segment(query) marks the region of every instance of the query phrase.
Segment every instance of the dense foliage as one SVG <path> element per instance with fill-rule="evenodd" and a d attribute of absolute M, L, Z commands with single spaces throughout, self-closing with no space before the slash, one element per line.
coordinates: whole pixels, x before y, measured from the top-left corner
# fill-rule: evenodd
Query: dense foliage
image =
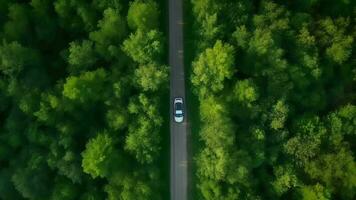
<path fill-rule="evenodd" d="M 36 200 L 71 200 L 98 200 L 102 199 L 117 200 L 164 199 L 166 188 L 161 168 L 166 166 L 161 160 L 164 149 L 162 143 L 164 131 L 162 127 L 167 122 L 161 102 L 168 93 L 168 68 L 165 64 L 165 36 L 159 23 L 163 1 L 145 0 L 122 1 L 118 0 L 0 0 L 0 167 L 0 199 L 7 200 L 27 199 Z"/>
<path fill-rule="evenodd" d="M 195 154 L 197 199 L 215 200 L 260 199 L 294 199 L 299 200 L 356 199 L 356 164 L 355 160 L 356 138 L 356 59 L 355 55 L 356 19 L 355 1 L 341 0 L 307 0 L 299 1 L 265 0 L 190 0 L 194 19 L 195 57 L 192 63 L 190 80 L 200 104 L 200 124 L 199 133 L 202 145 Z"/>

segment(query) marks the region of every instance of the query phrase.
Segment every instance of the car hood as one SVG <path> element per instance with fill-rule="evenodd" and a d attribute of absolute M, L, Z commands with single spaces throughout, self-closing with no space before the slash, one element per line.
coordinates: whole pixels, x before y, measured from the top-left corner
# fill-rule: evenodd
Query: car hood
<path fill-rule="evenodd" d="M 183 122 L 183 116 L 179 117 L 174 117 L 176 122 L 180 122 L 178 123 Z"/>

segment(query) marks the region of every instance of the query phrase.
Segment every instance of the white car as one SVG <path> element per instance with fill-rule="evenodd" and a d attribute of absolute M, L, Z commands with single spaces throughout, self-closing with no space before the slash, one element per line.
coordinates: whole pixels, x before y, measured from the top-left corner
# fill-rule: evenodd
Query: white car
<path fill-rule="evenodd" d="M 183 107 L 184 109 L 183 103 L 183 99 L 181 98 L 175 98 L 174 101 L 174 118 L 175 122 L 180 123 L 184 121 L 184 114 Z"/>

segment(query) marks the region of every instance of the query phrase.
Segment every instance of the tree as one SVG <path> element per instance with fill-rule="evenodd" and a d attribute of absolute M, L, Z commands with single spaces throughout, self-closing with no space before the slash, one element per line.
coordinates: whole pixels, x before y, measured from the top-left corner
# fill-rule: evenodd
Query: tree
<path fill-rule="evenodd" d="M 116 131 L 119 130 L 126 128 L 127 126 L 128 121 L 127 114 L 126 110 L 119 107 L 118 109 L 108 110 L 106 116 L 109 126 L 110 127 L 114 130 Z"/>
<path fill-rule="evenodd" d="M 6 75 L 11 77 L 15 77 L 22 71 L 28 67 L 32 67 L 36 66 L 39 62 L 39 59 L 37 54 L 31 49 L 24 47 L 20 44 L 17 42 L 8 43 L 4 42 L 2 46 L 0 46 L 0 69 L 2 73 Z"/>
<path fill-rule="evenodd" d="M 272 129 L 277 130 L 285 127 L 284 126 L 284 125 L 287 119 L 289 110 L 288 105 L 286 105 L 285 100 L 278 100 L 276 104 L 273 106 L 271 114 L 271 122 L 270 126 Z"/>
<path fill-rule="evenodd" d="M 117 153 L 118 153 L 115 149 L 115 144 L 112 138 L 108 134 L 104 132 L 105 133 L 100 133 L 94 138 L 90 140 L 86 145 L 86 149 L 82 153 L 83 158 L 82 162 L 83 172 L 90 174 L 92 178 L 102 177 L 107 177 L 111 173 L 111 169 L 113 166 L 113 162 L 118 162 L 113 159 L 117 158 Z"/>
<path fill-rule="evenodd" d="M 96 63 L 97 59 L 95 52 L 93 48 L 93 42 L 86 40 L 81 43 L 75 42 L 70 43 L 69 51 L 68 62 L 71 66 L 71 71 L 74 72 L 80 72 L 87 69 L 92 66 Z"/>
<path fill-rule="evenodd" d="M 203 101 L 200 103 L 200 107 L 199 109 L 200 113 L 200 117 L 203 122 L 207 122 L 207 124 L 213 123 L 215 120 L 220 118 L 221 117 L 226 116 L 228 115 L 228 111 L 227 107 L 224 103 L 221 98 L 218 98 L 212 95 L 206 97 L 205 101 Z"/>
<path fill-rule="evenodd" d="M 234 66 L 234 49 L 231 45 L 227 44 L 223 44 L 221 41 L 217 41 L 213 48 L 208 48 L 200 55 L 198 59 L 193 62 L 193 69 L 192 82 L 194 86 L 199 86 L 198 94 L 202 97 L 210 93 L 215 93 L 221 91 L 224 87 L 224 82 L 226 79 L 230 79 L 235 71 Z"/>
<path fill-rule="evenodd" d="M 353 42 L 353 38 L 350 36 L 348 36 L 348 37 L 339 41 L 337 41 L 330 46 L 330 47 L 326 49 L 326 53 L 329 58 L 340 64 L 341 64 L 348 59 L 351 54 L 351 49 Z"/>
<path fill-rule="evenodd" d="M 228 149 L 230 147 L 234 144 L 235 137 L 234 134 L 234 126 L 232 122 L 231 122 L 229 118 L 220 113 L 221 114 L 216 116 L 215 115 L 214 120 L 208 122 L 210 123 L 203 126 L 202 125 L 202 129 L 200 133 L 201 136 L 207 146 L 208 147 L 213 149 L 216 148 L 220 148 L 224 147 Z"/>
<path fill-rule="evenodd" d="M 24 4 L 13 4 L 9 5 L 9 11 L 8 15 L 11 20 L 7 21 L 4 26 L 4 37 L 10 41 L 14 41 L 15 40 L 23 42 L 27 42 L 31 39 L 32 32 L 29 32 L 30 28 L 30 16 L 28 11 L 28 7 Z"/>
<path fill-rule="evenodd" d="M 58 14 L 61 28 L 63 28 L 67 30 L 75 31 L 79 31 L 80 30 L 80 26 L 83 26 L 83 24 L 80 19 L 75 12 L 76 12 L 76 9 L 73 7 L 77 5 L 75 5 L 72 0 L 56 0 L 54 3 L 54 7 L 56 14 Z"/>
<path fill-rule="evenodd" d="M 235 86 L 233 92 L 234 97 L 233 98 L 237 100 L 238 103 L 247 107 L 251 107 L 253 102 L 254 103 L 257 100 L 259 96 L 256 85 L 254 84 L 252 80 L 241 80 L 243 81 L 238 81 Z"/>
<path fill-rule="evenodd" d="M 163 88 L 166 83 L 168 83 L 168 68 L 165 66 L 158 66 L 155 64 L 146 64 L 148 65 L 138 66 L 140 67 L 135 70 L 135 81 L 139 87 L 143 89 L 143 91 L 156 91 Z"/>
<path fill-rule="evenodd" d="M 126 27 L 124 19 L 120 16 L 119 11 L 111 8 L 109 8 L 104 11 L 104 16 L 102 17 L 104 18 L 99 21 L 98 26 L 99 30 L 92 32 L 89 34 L 89 38 L 94 41 L 95 41 L 98 49 L 98 52 L 105 56 L 105 55 L 109 53 L 109 54 L 113 52 L 110 52 L 112 48 L 116 48 L 114 47 L 119 45 L 122 40 L 126 35 Z"/>
<path fill-rule="evenodd" d="M 14 173 L 10 170 L 12 169 L 5 168 L 2 168 L 2 170 L 0 170 L 0 185 L 3 187 L 0 187 L 0 198 L 5 199 L 15 199 L 13 200 L 21 199 L 21 195 L 17 192 L 12 182 L 11 181 L 11 175 Z"/>
<path fill-rule="evenodd" d="M 69 180 L 59 177 L 56 178 L 56 179 L 54 188 L 50 199 L 53 200 L 73 200 L 78 198 L 78 190 L 75 185 L 70 182 Z"/>
<path fill-rule="evenodd" d="M 148 118 L 142 116 L 137 119 L 137 122 L 130 125 L 129 128 L 128 134 L 125 141 L 125 149 L 133 154 L 137 160 L 141 163 L 151 163 L 156 160 L 159 154 L 160 148 L 160 142 L 159 129 L 154 126 L 149 120 Z"/>
<path fill-rule="evenodd" d="M 323 123 L 319 117 L 314 117 L 310 117 L 303 118 L 297 121 L 295 131 L 296 129 L 296 136 L 289 139 L 284 145 L 284 149 L 286 153 L 292 155 L 298 164 L 303 165 L 308 162 L 320 153 L 320 146 L 322 141 L 322 137 L 326 134 L 326 130 Z"/>
<path fill-rule="evenodd" d="M 343 64 L 350 56 L 352 51 L 353 37 L 345 33 L 347 28 L 349 24 L 349 20 L 344 18 L 339 18 L 334 21 L 330 18 L 323 19 L 319 23 L 320 29 L 317 33 L 320 38 L 320 42 L 322 46 L 326 47 L 326 54 L 329 59 L 339 64 Z"/>
<path fill-rule="evenodd" d="M 39 41 L 43 44 L 44 42 L 47 45 L 56 39 L 56 32 L 59 31 L 57 25 L 58 27 L 57 21 L 53 18 L 51 14 L 52 10 L 51 3 L 52 5 L 52 1 L 46 0 L 31 0 L 30 4 L 32 8 L 33 8 L 31 13 L 33 17 L 33 21 L 37 22 L 33 28 L 34 29 Z"/>
<path fill-rule="evenodd" d="M 129 113 L 136 116 L 139 115 L 143 116 L 148 118 L 152 125 L 158 126 L 158 127 L 162 125 L 163 121 L 162 117 L 160 117 L 159 112 L 159 99 L 158 97 L 150 96 L 144 93 L 142 93 L 138 96 L 133 96 L 130 100 L 130 104 L 129 102 L 128 109 Z"/>
<path fill-rule="evenodd" d="M 134 30 L 139 29 L 144 30 L 142 31 L 147 31 L 158 28 L 158 24 L 159 12 L 157 3 L 152 0 L 147 1 L 145 2 L 140 0 L 136 0 L 131 3 L 130 2 L 130 7 L 128 11 L 128 14 L 127 19 L 129 27 Z"/>
<path fill-rule="evenodd" d="M 345 141 L 350 141 L 353 139 L 345 139 L 349 137 L 351 137 L 352 138 L 355 133 L 355 127 L 353 123 L 355 119 L 356 115 L 356 107 L 353 105 L 349 104 L 340 108 L 336 111 L 329 114 L 326 119 L 326 125 L 329 133 L 327 141 L 328 141 L 329 145 L 333 147 L 334 148 L 342 148 L 345 143 Z"/>
<path fill-rule="evenodd" d="M 120 2 L 122 1 L 120 0 L 93 0 L 92 3 L 94 6 L 102 11 L 106 9 L 107 8 L 112 8 L 117 10 L 121 10 L 122 6 Z"/>
<path fill-rule="evenodd" d="M 278 166 L 274 168 L 274 173 L 276 178 L 272 183 L 273 188 L 279 197 L 280 196 L 285 193 L 289 190 L 295 188 L 297 185 L 298 187 L 298 179 L 294 170 L 292 166 Z"/>
<path fill-rule="evenodd" d="M 240 194 L 241 192 L 238 187 L 223 187 L 222 185 L 215 181 L 209 180 L 205 180 L 198 186 L 201 191 L 203 198 L 207 200 L 231 200 L 238 199 L 240 198 Z M 224 192 L 225 190 L 225 194 Z"/>
<path fill-rule="evenodd" d="M 269 30 L 273 32 L 281 32 L 289 28 L 289 18 L 290 14 L 288 10 L 283 6 L 273 2 L 269 1 L 265 1 L 261 3 L 261 14 L 255 15 L 253 17 L 253 23 L 256 28 L 260 28 L 265 30 Z"/>
<path fill-rule="evenodd" d="M 158 98 L 148 98 L 146 95 L 142 94 L 137 97 L 138 98 L 133 98 L 129 104 L 128 109 L 129 113 L 134 117 L 135 121 L 132 121 L 129 125 L 127 138 L 126 136 L 125 141 L 125 149 L 129 152 L 134 155 L 137 161 L 143 164 L 150 164 L 158 158 L 159 153 L 161 149 L 160 144 L 161 140 L 160 133 L 160 129 L 162 125 L 162 119 L 159 114 L 158 103 Z"/>
<path fill-rule="evenodd" d="M 47 163 L 49 167 L 53 170 L 58 170 L 58 175 L 63 176 L 70 180 L 73 183 L 81 184 L 83 181 L 84 174 L 81 165 L 82 159 L 79 154 L 75 152 L 73 145 L 69 146 L 69 145 L 63 143 L 63 140 L 68 140 L 72 135 L 68 135 L 66 136 L 62 136 L 57 139 L 61 142 L 53 142 L 52 140 L 49 149 L 49 153 L 47 159 Z M 73 143 L 73 141 L 70 142 Z"/>
<path fill-rule="evenodd" d="M 250 41 L 249 42 L 249 46 L 248 51 L 259 56 L 264 55 L 265 55 L 268 53 L 270 53 L 270 49 L 273 48 L 274 44 L 274 42 L 272 38 L 272 32 L 261 29 L 256 29 L 253 34 Z"/>
<path fill-rule="evenodd" d="M 108 200 L 115 200 L 118 198 L 125 200 L 137 199 L 140 200 L 151 199 L 155 199 L 159 200 L 162 198 L 158 194 L 154 193 L 155 185 L 157 185 L 157 178 L 155 174 L 158 172 L 154 169 L 150 168 L 150 172 L 148 176 L 152 177 L 147 179 L 147 173 L 142 173 L 142 171 L 138 170 L 134 173 L 130 172 L 122 173 L 115 173 L 109 180 L 109 184 L 105 186 L 105 190 L 108 195 Z"/>
<path fill-rule="evenodd" d="M 54 3 L 54 8 L 59 17 L 58 16 L 60 27 L 72 33 L 70 34 L 87 33 L 94 30 L 95 28 L 97 20 L 97 14 L 95 9 L 97 9 L 97 4 L 93 0 L 93 5 L 84 2 L 72 0 L 56 0 Z"/>
<path fill-rule="evenodd" d="M 216 13 L 212 15 L 206 15 L 204 19 L 202 20 L 201 25 L 201 30 L 198 32 L 201 37 L 205 39 L 204 42 L 201 42 L 199 43 L 201 48 L 205 48 L 209 47 L 214 44 L 214 42 L 218 35 L 221 34 L 222 30 L 222 25 L 218 24 L 217 14 Z"/>
<path fill-rule="evenodd" d="M 333 135 L 355 135 L 355 128 L 356 128 L 353 123 L 356 117 L 356 106 L 354 105 L 349 104 L 347 105 L 342 107 L 335 112 L 331 113 L 328 117 L 328 120 L 332 134 Z M 333 137 L 332 135 L 331 138 Z"/>
<path fill-rule="evenodd" d="M 83 193 L 81 193 L 79 200 L 91 200 L 95 199 L 102 200 L 106 199 L 106 196 L 104 192 L 102 187 L 97 186 L 93 184 L 90 185 L 89 182 L 86 186 L 85 184 L 85 192 Z"/>
<path fill-rule="evenodd" d="M 51 172 L 45 164 L 44 153 L 37 150 L 33 148 L 24 150 L 29 153 L 22 153 L 20 158 L 18 158 L 16 167 L 11 179 L 15 187 L 21 195 L 25 198 L 33 200 L 42 199 L 48 199 L 53 183 L 51 179 Z"/>
<path fill-rule="evenodd" d="M 305 170 L 308 175 L 312 178 L 321 181 L 325 186 L 333 191 L 345 191 L 340 195 L 344 199 L 348 199 L 352 198 L 355 194 L 356 180 L 355 178 L 356 174 L 356 165 L 352 153 L 347 149 L 343 148 L 334 153 L 330 153 L 319 156 L 318 159 L 312 160 L 305 165 Z"/>
<path fill-rule="evenodd" d="M 193 8 L 193 12 L 197 18 L 197 22 L 201 22 L 206 16 L 207 15 L 219 12 L 222 8 L 221 4 L 217 3 L 217 1 L 215 0 L 192 0 Z"/>
<path fill-rule="evenodd" d="M 218 181 L 224 181 L 227 177 L 227 169 L 230 164 L 230 156 L 228 152 L 227 153 L 225 149 L 221 148 L 212 149 L 208 148 L 204 148 L 199 154 L 197 158 L 197 161 L 201 167 L 198 168 L 198 176 L 203 177 Z"/>
<path fill-rule="evenodd" d="M 329 191 L 322 185 L 318 183 L 315 185 L 307 186 L 303 186 L 299 189 L 299 193 L 300 199 L 305 200 L 327 200 L 331 199 L 331 196 Z"/>
<path fill-rule="evenodd" d="M 101 68 L 94 71 L 90 71 L 83 73 L 79 76 L 71 76 L 67 78 L 66 82 L 63 87 L 63 93 L 62 91 L 63 96 L 67 98 L 81 103 L 94 102 L 99 100 L 105 97 L 105 89 L 105 84 L 107 80 L 107 72 Z M 98 96 L 100 92 L 103 96 Z"/>
<path fill-rule="evenodd" d="M 232 36 L 233 38 L 236 42 L 237 46 L 243 48 L 243 49 L 247 49 L 248 42 L 249 40 L 250 34 L 245 25 L 244 25 L 237 27 L 235 31 Z"/>
<path fill-rule="evenodd" d="M 148 32 L 144 32 L 143 30 L 139 29 L 133 34 L 131 34 L 129 38 L 123 42 L 123 48 L 122 46 L 123 51 L 135 61 L 141 64 L 146 64 L 151 63 L 155 61 L 160 61 L 162 57 L 163 53 L 163 42 L 162 33 L 161 33 L 156 30 L 152 30 Z"/>

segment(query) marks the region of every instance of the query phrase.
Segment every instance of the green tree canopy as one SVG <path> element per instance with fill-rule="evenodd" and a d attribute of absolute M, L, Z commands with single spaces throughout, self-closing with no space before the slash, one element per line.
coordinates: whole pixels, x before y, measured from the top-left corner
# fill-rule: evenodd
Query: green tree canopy
<path fill-rule="evenodd" d="M 158 6 L 156 2 L 152 0 L 144 1 L 138 0 L 136 0 L 130 3 L 130 7 L 128 11 L 128 14 L 127 19 L 129 27 L 134 30 L 139 29 L 146 31 L 158 28 L 159 17 L 159 13 Z"/>
<path fill-rule="evenodd" d="M 129 38 L 128 39 L 124 41 L 122 49 L 129 56 L 136 62 L 140 63 L 141 64 L 145 64 L 150 63 L 156 60 L 160 61 L 163 53 L 162 33 L 161 33 L 156 30 L 152 30 L 148 32 L 144 31 L 140 29 L 135 32 L 136 33 L 131 34 Z"/>
<path fill-rule="evenodd" d="M 111 172 L 110 170 L 112 166 L 112 162 L 119 162 L 114 160 L 112 160 L 118 156 L 114 155 L 118 153 L 115 149 L 114 142 L 112 138 L 108 134 L 104 132 L 105 133 L 100 133 L 94 138 L 89 141 L 86 145 L 86 149 L 82 153 L 83 158 L 82 162 L 83 172 L 90 174 L 93 178 L 100 177 L 107 177 Z"/>
<path fill-rule="evenodd" d="M 38 56 L 34 50 L 24 47 L 20 44 L 17 42 L 8 43 L 4 42 L 0 47 L 0 69 L 3 74 L 10 76 L 15 76 L 28 67 L 33 67 L 39 64 L 39 60 Z"/>
<path fill-rule="evenodd" d="M 69 51 L 68 62 L 71 66 L 71 71 L 76 72 L 80 72 L 87 69 L 92 66 L 96 63 L 97 59 L 95 52 L 93 48 L 93 42 L 86 40 L 81 43 L 75 42 L 70 43 Z"/>
<path fill-rule="evenodd" d="M 234 96 L 233 98 L 237 100 L 237 102 L 245 106 L 250 107 L 251 107 L 253 102 L 254 102 L 258 99 L 259 95 L 257 90 L 257 86 L 254 84 L 252 80 L 243 80 L 237 82 L 234 88 L 233 94 Z"/>
<path fill-rule="evenodd" d="M 105 70 L 101 68 L 94 71 L 90 71 L 83 73 L 79 76 L 72 76 L 67 78 L 66 82 L 63 87 L 63 96 L 68 98 L 69 99 L 81 102 L 81 103 L 90 102 L 94 102 L 104 97 L 96 95 L 100 92 L 106 91 L 105 90 L 105 85 L 107 74 Z"/>
<path fill-rule="evenodd" d="M 193 69 L 192 82 L 195 86 L 199 86 L 200 88 L 198 92 L 200 96 L 204 96 L 210 93 L 215 93 L 221 91 L 224 87 L 224 82 L 226 79 L 230 79 L 235 71 L 234 66 L 234 49 L 231 45 L 227 44 L 223 44 L 221 41 L 217 41 L 213 48 L 208 48 L 201 54 L 197 60 L 193 62 Z"/>
<path fill-rule="evenodd" d="M 168 83 L 168 68 L 165 66 L 158 66 L 155 64 L 146 64 L 148 65 L 143 65 L 136 69 L 135 72 L 135 82 L 145 91 L 156 91 L 159 89 L 164 88 L 164 85 Z"/>
<path fill-rule="evenodd" d="M 119 11 L 111 8 L 109 8 L 104 11 L 103 15 L 103 19 L 99 20 L 98 25 L 98 30 L 90 33 L 89 36 L 90 39 L 96 42 L 97 47 L 99 52 L 103 55 L 109 53 L 111 47 L 118 46 L 127 33 L 125 22 L 125 21 L 119 13 Z"/>

